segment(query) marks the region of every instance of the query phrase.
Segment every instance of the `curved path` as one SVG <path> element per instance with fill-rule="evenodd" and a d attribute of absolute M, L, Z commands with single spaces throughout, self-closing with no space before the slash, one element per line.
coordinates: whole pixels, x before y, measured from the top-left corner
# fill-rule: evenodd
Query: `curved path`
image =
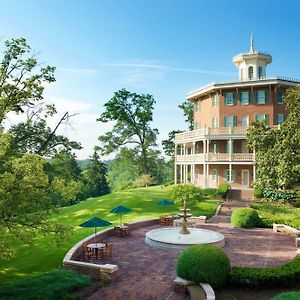
<path fill-rule="evenodd" d="M 146 232 L 159 226 L 158 225 L 141 228 L 133 231 L 131 237 L 111 237 L 107 239 L 113 243 L 113 254 L 111 258 L 105 259 L 105 262 L 119 265 L 119 273 L 118 278 L 114 282 L 107 286 L 99 289 L 91 296 L 87 299 L 93 300 L 100 299 L 121 300 L 137 300 L 141 299 L 146 300 L 166 299 L 172 291 L 172 283 L 176 275 L 176 260 L 181 250 L 173 249 L 164 250 L 151 247 L 145 243 L 145 236 Z M 234 228 L 228 223 L 229 217 L 225 216 L 217 216 L 210 219 L 208 223 L 197 226 L 200 228 L 204 228 L 218 231 L 225 235 L 226 244 L 224 249 L 229 256 L 232 265 L 247 266 L 270 266 L 282 264 L 293 258 L 296 254 L 294 239 L 286 235 L 278 233 L 273 233 L 272 229 L 242 229 Z"/>

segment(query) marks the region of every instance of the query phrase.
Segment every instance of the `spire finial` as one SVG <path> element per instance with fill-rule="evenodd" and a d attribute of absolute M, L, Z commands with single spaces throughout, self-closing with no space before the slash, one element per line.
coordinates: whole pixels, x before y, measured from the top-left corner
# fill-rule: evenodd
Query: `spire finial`
<path fill-rule="evenodd" d="M 249 52 L 252 53 L 254 53 L 254 43 L 253 38 L 253 34 L 251 31 L 250 44 L 250 48 Z"/>

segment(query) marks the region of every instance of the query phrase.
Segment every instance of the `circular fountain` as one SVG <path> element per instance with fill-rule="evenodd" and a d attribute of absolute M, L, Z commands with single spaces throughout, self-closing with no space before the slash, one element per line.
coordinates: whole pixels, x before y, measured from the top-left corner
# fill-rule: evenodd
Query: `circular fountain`
<path fill-rule="evenodd" d="M 192 228 L 187 228 L 187 218 L 191 217 L 190 210 L 187 206 L 186 200 L 184 201 L 184 205 L 179 215 L 182 219 L 182 227 L 155 229 L 148 232 L 147 231 L 145 240 L 147 244 L 154 247 L 163 248 L 169 248 L 184 249 L 190 246 L 198 244 L 211 244 L 222 248 L 225 244 L 224 235 L 218 232 L 213 231 L 204 229 Z"/>

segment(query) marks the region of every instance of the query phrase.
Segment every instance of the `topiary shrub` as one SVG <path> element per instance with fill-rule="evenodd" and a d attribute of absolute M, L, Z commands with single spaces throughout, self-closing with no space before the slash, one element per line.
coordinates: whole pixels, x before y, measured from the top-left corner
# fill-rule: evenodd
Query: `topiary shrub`
<path fill-rule="evenodd" d="M 252 208 L 237 208 L 233 213 L 231 217 L 231 223 L 233 226 L 245 228 L 249 228 L 256 227 L 260 226 L 260 219 L 258 214 L 256 210 Z"/>
<path fill-rule="evenodd" d="M 226 253 L 221 249 L 215 246 L 209 245 L 194 245 L 183 251 L 179 256 L 177 262 L 177 275 L 182 278 L 193 281 L 197 283 L 203 282 L 204 283 L 208 283 L 215 288 L 219 288 L 225 283 L 226 279 L 230 272 L 230 262 L 228 257 Z"/>
<path fill-rule="evenodd" d="M 215 188 L 207 188 L 203 189 L 203 195 L 206 196 L 215 196 L 217 192 L 217 189 Z"/>
<path fill-rule="evenodd" d="M 259 188 L 260 187 L 255 187 L 253 193 L 255 197 L 259 199 L 263 197 L 263 189 Z"/>
<path fill-rule="evenodd" d="M 226 198 L 228 192 L 230 188 L 230 185 L 227 183 L 223 183 L 219 185 L 216 192 L 216 195 L 223 197 L 221 198 Z"/>

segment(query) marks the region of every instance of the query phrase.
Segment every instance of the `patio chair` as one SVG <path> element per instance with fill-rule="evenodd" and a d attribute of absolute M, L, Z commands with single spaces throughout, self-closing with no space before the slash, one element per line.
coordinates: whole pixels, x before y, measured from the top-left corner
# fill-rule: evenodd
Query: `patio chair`
<path fill-rule="evenodd" d="M 164 216 L 161 216 L 160 219 L 160 224 L 162 225 L 166 225 L 166 220 Z"/>
<path fill-rule="evenodd" d="M 124 223 L 125 226 L 127 226 L 127 230 L 126 228 L 125 231 L 126 235 L 131 235 L 132 225 L 133 224 L 128 223 Z"/>
<path fill-rule="evenodd" d="M 117 226 L 118 227 L 114 227 L 114 235 L 117 236 L 122 236 L 122 229 L 121 228 Z"/>
<path fill-rule="evenodd" d="M 105 250 L 105 256 L 107 256 L 111 257 L 112 255 L 112 243 L 106 243 L 106 246 L 104 252 Z"/>
<path fill-rule="evenodd" d="M 88 242 L 86 241 L 84 242 L 83 243 L 83 255 L 85 260 L 90 261 L 93 259 L 95 259 L 95 255 L 93 249 L 88 248 L 87 245 L 88 247 Z"/>

